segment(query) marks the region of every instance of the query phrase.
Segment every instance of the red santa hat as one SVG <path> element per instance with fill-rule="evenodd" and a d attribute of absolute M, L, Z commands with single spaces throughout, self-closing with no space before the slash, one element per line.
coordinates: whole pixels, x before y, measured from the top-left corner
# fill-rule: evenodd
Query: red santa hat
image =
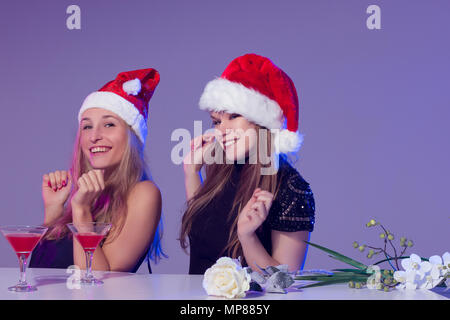
<path fill-rule="evenodd" d="M 99 90 L 88 95 L 84 101 L 79 111 L 78 120 L 81 121 L 82 113 L 88 109 L 93 108 L 102 108 L 113 112 L 123 119 L 131 127 L 143 144 L 145 144 L 145 140 L 147 133 L 147 126 L 149 102 L 160 79 L 159 73 L 155 69 L 149 68 L 119 73 L 115 80 L 110 81 Z"/>
<path fill-rule="evenodd" d="M 254 54 L 246 54 L 235 59 L 230 63 L 220 77 L 208 82 L 201 96 L 199 105 L 202 110 L 240 114 L 250 121 L 274 131 L 276 153 L 282 153 L 295 152 L 299 150 L 303 141 L 303 136 L 298 132 L 299 110 L 297 91 L 291 79 L 268 58 Z"/>

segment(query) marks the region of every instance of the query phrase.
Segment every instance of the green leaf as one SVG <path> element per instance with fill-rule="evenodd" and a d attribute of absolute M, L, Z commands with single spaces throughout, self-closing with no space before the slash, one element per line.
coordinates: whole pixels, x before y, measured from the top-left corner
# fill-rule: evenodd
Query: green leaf
<path fill-rule="evenodd" d="M 358 269 L 332 269 L 331 271 L 348 272 L 350 272 L 360 274 L 366 274 L 368 273 L 364 270 Z"/>
<path fill-rule="evenodd" d="M 314 275 L 302 276 L 298 276 L 293 279 L 297 280 L 301 280 L 318 281 L 325 281 L 339 279 L 347 279 L 348 281 L 353 280 L 359 281 L 363 281 L 367 280 L 370 276 L 369 274 L 351 273 L 347 272 L 339 272 L 341 273 L 336 273 L 332 275 Z"/>
<path fill-rule="evenodd" d="M 321 250 L 326 252 L 331 255 L 331 257 L 340 261 L 346 263 L 355 267 L 362 270 L 367 269 L 368 266 L 362 263 L 352 259 L 335 251 L 329 249 L 313 243 L 306 241 L 305 242 Z"/>
<path fill-rule="evenodd" d="M 341 279 L 335 279 L 327 281 L 323 281 L 318 283 L 311 284 L 304 286 L 298 286 L 299 289 L 309 288 L 314 287 L 323 286 L 332 284 L 345 283 L 350 281 L 353 279 L 347 279 L 343 278 Z M 358 280 L 361 281 L 365 281 L 363 280 Z M 356 281 L 358 281 L 357 279 Z"/>
<path fill-rule="evenodd" d="M 315 276 L 300 276 L 295 278 L 295 280 L 299 280 L 316 281 L 322 281 L 338 279 L 348 279 L 349 281 L 352 280 L 362 280 L 360 281 L 366 280 L 369 278 L 369 274 L 368 276 L 362 276 L 355 274 L 351 275 L 341 276 L 332 277 L 322 276 L 313 277 Z"/>

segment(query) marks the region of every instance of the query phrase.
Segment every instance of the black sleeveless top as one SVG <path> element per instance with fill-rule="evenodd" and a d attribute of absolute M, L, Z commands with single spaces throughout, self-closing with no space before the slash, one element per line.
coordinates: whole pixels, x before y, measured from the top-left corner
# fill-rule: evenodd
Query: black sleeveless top
<path fill-rule="evenodd" d="M 29 267 L 34 268 L 67 268 L 72 265 L 74 265 L 73 254 L 73 243 L 71 237 L 66 236 L 64 238 L 56 240 L 41 240 L 38 245 L 34 249 L 29 263 Z M 135 273 L 139 268 L 146 257 L 145 253 L 139 260 L 131 272 Z M 148 266 L 149 273 L 151 273 L 150 263 Z"/>
<path fill-rule="evenodd" d="M 190 249 L 190 259 L 189 274 L 202 274 L 217 261 L 217 259 L 227 254 L 223 252 L 228 243 L 229 235 L 234 218 L 228 219 L 228 215 L 231 209 L 237 188 L 243 164 L 234 164 L 236 169 L 221 193 L 206 206 L 194 219 L 189 237 Z M 274 199 L 266 219 L 256 233 L 262 244 L 269 254 L 272 255 L 271 230 L 292 232 L 299 231 L 313 231 L 315 220 L 315 206 L 314 197 L 308 182 L 281 156 L 277 176 L 281 184 L 277 195 Z M 237 217 L 237 209 L 233 213 L 233 217 Z"/>

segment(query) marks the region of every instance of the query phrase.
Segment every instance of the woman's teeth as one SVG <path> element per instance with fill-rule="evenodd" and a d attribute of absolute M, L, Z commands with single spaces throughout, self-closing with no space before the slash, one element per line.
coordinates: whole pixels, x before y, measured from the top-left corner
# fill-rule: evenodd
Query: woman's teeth
<path fill-rule="evenodd" d="M 223 146 L 228 147 L 236 143 L 237 140 L 230 140 L 232 141 L 228 141 L 223 144 L 225 145 Z"/>
<path fill-rule="evenodd" d="M 92 148 L 91 151 L 93 153 L 105 152 L 109 151 L 109 148 L 103 147 L 94 147 L 96 148 Z"/>

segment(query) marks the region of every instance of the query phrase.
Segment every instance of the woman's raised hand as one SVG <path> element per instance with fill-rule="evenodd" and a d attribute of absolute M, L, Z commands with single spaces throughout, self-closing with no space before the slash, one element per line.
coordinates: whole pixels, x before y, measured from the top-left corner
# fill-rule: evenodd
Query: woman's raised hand
<path fill-rule="evenodd" d="M 104 170 L 93 169 L 87 172 L 80 177 L 77 182 L 78 189 L 72 198 L 71 203 L 74 216 L 76 213 L 77 209 L 85 210 L 90 212 L 91 206 L 95 200 L 101 193 L 105 189 L 104 174 Z"/>
<path fill-rule="evenodd" d="M 43 175 L 42 184 L 42 194 L 45 208 L 59 206 L 63 206 L 69 196 L 72 184 L 70 173 L 67 171 L 55 171 Z"/>
<path fill-rule="evenodd" d="M 214 138 L 215 136 L 213 132 L 208 134 L 201 135 L 191 140 L 190 148 L 190 152 L 186 156 L 183 161 L 184 170 L 186 174 L 197 174 L 201 169 L 204 163 L 204 157 L 206 152 L 210 152 L 210 148 L 214 146 Z"/>
<path fill-rule="evenodd" d="M 44 205 L 45 215 L 44 220 L 44 224 L 48 224 L 57 219 L 63 214 L 64 205 L 68 198 L 71 190 L 72 184 L 71 174 L 67 171 L 55 171 L 43 175 L 42 182 L 42 194 Z"/>
<path fill-rule="evenodd" d="M 273 194 L 260 188 L 256 188 L 252 196 L 243 209 L 239 215 L 237 226 L 238 237 L 242 239 L 245 237 L 251 236 L 262 224 L 266 219 L 272 203 L 273 199 Z"/>

